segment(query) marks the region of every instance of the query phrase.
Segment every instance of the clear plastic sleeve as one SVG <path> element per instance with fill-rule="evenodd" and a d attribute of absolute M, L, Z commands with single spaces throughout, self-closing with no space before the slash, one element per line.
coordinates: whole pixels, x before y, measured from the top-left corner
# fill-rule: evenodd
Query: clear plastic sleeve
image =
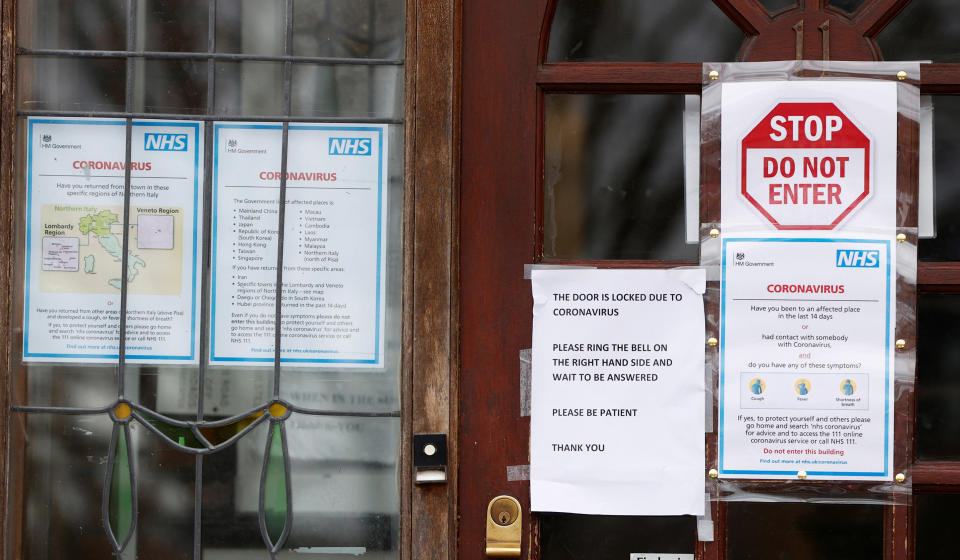
<path fill-rule="evenodd" d="M 718 436 L 723 428 L 718 423 L 721 346 L 712 344 L 707 353 L 707 379 L 713 395 L 712 432 L 708 434 L 706 479 L 708 492 L 714 501 L 809 502 L 908 505 L 912 502 L 911 472 L 915 399 L 918 207 L 919 175 L 920 68 L 917 62 L 782 61 L 757 63 L 704 64 L 701 123 L 701 189 L 700 198 L 701 266 L 707 270 L 708 285 L 705 297 L 707 338 L 721 338 L 721 279 L 724 237 L 754 232 L 758 228 L 721 221 L 721 114 L 723 85 L 734 82 L 818 81 L 855 80 L 891 81 L 896 83 L 897 114 L 896 133 L 896 188 L 894 224 L 856 222 L 853 229 L 845 222 L 842 231 L 852 236 L 884 237 L 891 240 L 892 254 L 890 262 L 895 262 L 895 304 L 893 338 L 893 390 L 888 412 L 893 424 L 892 463 L 886 473 L 887 480 L 806 480 L 803 470 L 793 479 L 762 479 L 726 478 L 719 472 Z M 782 232 L 786 238 L 798 233 Z"/>

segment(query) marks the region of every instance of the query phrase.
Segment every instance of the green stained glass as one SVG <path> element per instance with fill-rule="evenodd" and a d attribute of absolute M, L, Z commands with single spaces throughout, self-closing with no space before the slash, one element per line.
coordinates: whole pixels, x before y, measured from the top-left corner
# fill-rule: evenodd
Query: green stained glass
<path fill-rule="evenodd" d="M 206 447 L 195 435 L 192 430 L 188 427 L 174 425 L 167 422 L 140 409 L 139 413 L 150 425 L 158 430 L 167 438 L 171 441 L 186 447 L 198 449 L 203 449 Z"/>
<path fill-rule="evenodd" d="M 127 443 L 128 425 L 124 425 L 114 432 L 117 438 L 111 476 L 109 504 L 109 522 L 111 530 L 116 540 L 122 547 L 129 535 L 133 520 L 133 490 Z"/>
<path fill-rule="evenodd" d="M 264 505 L 263 515 L 269 538 L 273 544 L 277 544 L 287 523 L 287 491 L 286 463 L 284 459 L 283 444 L 283 432 L 280 422 L 275 422 L 267 459 L 265 476 L 263 485 Z"/>
<path fill-rule="evenodd" d="M 202 425 L 198 428 L 201 433 L 212 445 L 216 446 L 226 442 L 240 433 L 258 418 L 264 414 L 263 411 L 258 411 L 233 423 L 222 426 L 212 427 L 206 427 Z"/>

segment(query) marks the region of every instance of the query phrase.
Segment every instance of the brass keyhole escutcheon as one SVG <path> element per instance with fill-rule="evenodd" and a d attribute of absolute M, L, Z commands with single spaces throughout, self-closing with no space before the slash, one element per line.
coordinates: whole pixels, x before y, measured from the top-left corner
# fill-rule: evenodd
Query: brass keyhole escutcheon
<path fill-rule="evenodd" d="M 497 498 L 491 506 L 491 515 L 496 523 L 502 526 L 507 526 L 513 523 L 517 518 L 519 511 L 519 506 L 515 501 L 507 498 Z"/>
<path fill-rule="evenodd" d="M 488 506 L 487 512 L 486 553 L 487 557 L 521 557 L 521 542 L 522 514 L 519 501 L 510 496 L 501 495 L 492 499 Z"/>

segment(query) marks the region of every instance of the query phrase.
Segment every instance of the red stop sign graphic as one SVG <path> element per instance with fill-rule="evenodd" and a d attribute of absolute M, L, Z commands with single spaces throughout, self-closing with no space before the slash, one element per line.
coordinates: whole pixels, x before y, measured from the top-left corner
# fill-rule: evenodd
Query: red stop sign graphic
<path fill-rule="evenodd" d="M 779 104 L 756 125 L 742 140 L 742 195 L 777 228 L 783 230 L 832 230 L 870 195 L 870 140 L 835 104 L 828 102 L 786 102 Z"/>

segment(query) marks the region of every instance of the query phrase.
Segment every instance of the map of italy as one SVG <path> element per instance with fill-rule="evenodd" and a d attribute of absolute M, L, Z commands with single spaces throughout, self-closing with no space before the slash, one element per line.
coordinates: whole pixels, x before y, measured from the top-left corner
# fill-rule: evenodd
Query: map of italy
<path fill-rule="evenodd" d="M 102 210 L 98 213 L 85 215 L 79 221 L 79 230 L 81 234 L 93 236 L 104 250 L 118 262 L 122 262 L 122 242 L 111 230 L 112 225 L 120 223 L 120 219 L 117 214 L 109 210 Z M 146 267 L 146 263 L 139 257 L 128 250 L 127 267 L 127 282 L 132 283 L 142 268 Z M 94 273 L 95 267 L 95 256 L 87 255 L 84 259 L 84 272 L 88 274 Z M 118 278 L 108 279 L 108 285 L 120 290 L 122 280 Z"/>
<path fill-rule="evenodd" d="M 127 290 L 130 294 L 175 295 L 182 293 L 184 257 L 183 250 L 183 209 L 172 207 L 130 205 L 129 228 L 124 229 L 123 207 L 63 204 L 49 204 L 42 207 L 38 231 L 41 266 L 37 269 L 39 289 L 43 292 L 89 294 L 93 293 L 117 295 L 122 286 L 122 267 L 126 266 Z M 124 259 L 124 236 L 128 237 L 125 264 Z"/>

